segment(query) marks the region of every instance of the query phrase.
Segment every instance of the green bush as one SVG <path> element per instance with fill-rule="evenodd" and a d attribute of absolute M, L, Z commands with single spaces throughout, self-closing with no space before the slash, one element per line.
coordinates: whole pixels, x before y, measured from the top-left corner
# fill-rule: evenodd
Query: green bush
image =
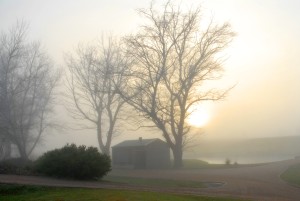
<path fill-rule="evenodd" d="M 72 145 L 67 145 L 60 149 L 57 149 L 47 152 L 39 158 L 37 160 L 35 163 L 35 172 L 45 175 L 63 178 L 69 178 L 82 180 L 91 179 L 97 179 L 101 178 L 107 174 L 111 169 L 111 162 L 109 156 L 100 153 L 95 147 L 77 146 L 74 144 L 70 144 Z"/>
<path fill-rule="evenodd" d="M 28 160 L 24 161 L 23 159 L 19 158 L 9 158 L 11 159 L 7 159 L 0 162 L 0 174 L 9 174 L 26 175 L 30 175 L 32 172 L 32 161 Z"/>

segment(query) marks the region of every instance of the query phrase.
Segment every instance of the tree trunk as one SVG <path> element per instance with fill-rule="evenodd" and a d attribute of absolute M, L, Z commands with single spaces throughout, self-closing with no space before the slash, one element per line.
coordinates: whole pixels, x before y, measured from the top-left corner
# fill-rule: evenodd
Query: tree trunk
<path fill-rule="evenodd" d="M 21 158 L 24 162 L 27 162 L 29 160 L 28 156 L 26 152 L 26 148 L 18 144 L 17 143 L 17 147 Z"/>
<path fill-rule="evenodd" d="M 175 146 L 172 150 L 174 158 L 173 167 L 174 169 L 178 169 L 182 167 L 183 167 L 183 163 L 182 158 L 183 154 L 182 147 L 180 146 Z"/>
<path fill-rule="evenodd" d="M 11 156 L 11 142 L 8 140 L 4 138 L 0 144 L 1 144 L 0 147 L 0 160 L 2 160 L 9 159 Z"/>
<path fill-rule="evenodd" d="M 107 154 L 105 155 L 110 156 L 110 146 L 105 146 L 105 149 L 103 150 L 103 154 Z"/>
<path fill-rule="evenodd" d="M 27 162 L 29 159 L 26 153 L 22 152 L 20 153 L 21 157 L 21 158 L 23 162 Z"/>

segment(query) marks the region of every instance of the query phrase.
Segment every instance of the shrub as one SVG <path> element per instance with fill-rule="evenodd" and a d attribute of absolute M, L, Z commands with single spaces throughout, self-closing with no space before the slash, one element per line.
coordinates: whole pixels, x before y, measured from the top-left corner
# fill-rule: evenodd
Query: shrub
<path fill-rule="evenodd" d="M 77 146 L 74 144 L 70 144 L 72 145 L 67 145 L 60 149 L 49 151 L 42 155 L 35 163 L 35 172 L 49 176 L 65 178 L 70 178 L 83 180 L 88 179 L 98 179 L 102 177 L 108 173 L 111 169 L 111 162 L 109 156 L 100 153 L 95 147 Z"/>
<path fill-rule="evenodd" d="M 24 175 L 28 175 L 32 174 L 32 161 L 28 160 L 24 161 L 23 159 L 19 158 L 9 158 L 11 159 L 7 159 L 0 162 L 0 174 L 11 174 Z"/>
<path fill-rule="evenodd" d="M 229 166 L 230 164 L 231 166 L 231 160 L 227 158 L 225 161 L 225 165 Z"/>

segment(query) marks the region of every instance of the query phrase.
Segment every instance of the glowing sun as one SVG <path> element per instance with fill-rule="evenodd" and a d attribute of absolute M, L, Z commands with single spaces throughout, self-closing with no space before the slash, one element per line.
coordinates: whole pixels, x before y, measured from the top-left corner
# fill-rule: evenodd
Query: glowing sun
<path fill-rule="evenodd" d="M 206 125 L 209 122 L 210 118 L 210 114 L 208 109 L 204 107 L 198 106 L 197 105 L 192 111 L 187 120 L 187 123 L 195 127 L 202 127 Z"/>

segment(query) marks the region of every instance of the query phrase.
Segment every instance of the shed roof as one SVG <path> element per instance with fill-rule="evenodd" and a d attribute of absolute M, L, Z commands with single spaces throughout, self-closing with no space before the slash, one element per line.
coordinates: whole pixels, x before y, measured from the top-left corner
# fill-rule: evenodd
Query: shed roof
<path fill-rule="evenodd" d="M 155 139 L 146 139 L 130 140 L 126 140 L 112 147 L 135 147 L 146 146 L 152 143 L 153 142 L 158 140 L 163 142 L 163 141 L 157 138 L 153 138 Z"/>

